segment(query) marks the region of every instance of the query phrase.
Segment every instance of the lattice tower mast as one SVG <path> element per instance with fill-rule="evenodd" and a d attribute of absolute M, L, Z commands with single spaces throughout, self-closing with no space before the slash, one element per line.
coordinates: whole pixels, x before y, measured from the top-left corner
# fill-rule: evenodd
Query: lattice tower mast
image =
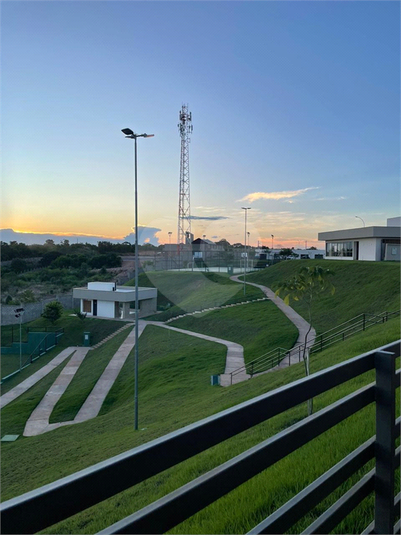
<path fill-rule="evenodd" d="M 193 131 L 192 120 L 192 114 L 188 110 L 188 105 L 182 105 L 181 111 L 179 113 L 179 121 L 178 126 L 181 139 L 180 172 L 179 201 L 178 222 L 178 237 L 177 244 L 186 244 L 186 238 L 191 232 L 190 205 L 190 185 L 189 162 L 189 151 L 190 135 Z"/>

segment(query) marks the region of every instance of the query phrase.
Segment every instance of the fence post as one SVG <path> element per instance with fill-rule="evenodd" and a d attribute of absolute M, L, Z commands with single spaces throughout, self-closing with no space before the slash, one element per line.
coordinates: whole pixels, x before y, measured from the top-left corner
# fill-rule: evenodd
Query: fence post
<path fill-rule="evenodd" d="M 252 362 L 251 365 L 251 378 L 253 377 L 254 369 L 254 362 Z"/>
<path fill-rule="evenodd" d="M 365 312 L 363 315 L 363 331 L 365 331 Z"/>
<path fill-rule="evenodd" d="M 375 454 L 376 462 L 375 485 L 375 521 L 374 532 L 380 534 L 389 534 L 394 533 L 394 477 L 395 435 L 395 387 L 396 383 L 395 368 L 395 354 L 383 351 L 375 353 L 376 383 L 376 431 Z"/>
<path fill-rule="evenodd" d="M 278 365 L 280 362 L 281 354 L 280 347 L 278 349 Z"/>
<path fill-rule="evenodd" d="M 320 342 L 321 350 L 322 352 L 323 348 L 323 335 L 321 335 L 321 342 L 320 340 L 321 344 Z"/>
<path fill-rule="evenodd" d="M 291 349 L 288 353 L 289 363 L 288 365 L 290 366 L 291 364 Z"/>

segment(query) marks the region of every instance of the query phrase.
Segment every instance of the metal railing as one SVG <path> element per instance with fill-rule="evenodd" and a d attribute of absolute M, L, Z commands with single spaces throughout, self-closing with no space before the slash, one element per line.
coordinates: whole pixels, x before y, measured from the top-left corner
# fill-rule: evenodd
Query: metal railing
<path fill-rule="evenodd" d="M 58 345 L 58 342 L 61 335 L 64 334 L 64 328 L 59 328 L 52 331 L 30 331 L 33 332 L 48 332 L 44 337 L 31 352 L 25 359 L 20 368 L 4 377 L 0 379 L 0 384 L 2 384 L 7 380 L 19 373 L 43 355 L 47 353 L 51 349 Z M 49 344 L 49 339 L 51 340 Z"/>
<path fill-rule="evenodd" d="M 372 403 L 376 404 L 376 435 L 360 446 L 250 531 L 249 533 L 283 533 L 309 512 L 370 460 L 375 458 L 375 469 L 367 474 L 307 528 L 304 533 L 328 533 L 367 496 L 374 492 L 375 496 L 374 524 L 367 527 L 375 533 L 393 533 L 395 514 L 394 483 L 394 471 L 399 464 L 400 448 L 395 449 L 395 440 L 400 434 L 400 418 L 395 422 L 395 391 L 399 385 L 400 371 L 395 372 L 395 360 L 400 354 L 400 340 L 361 355 L 247 401 L 71 475 L 3 503 L 1 509 L 2 533 L 35 533 L 90 507 L 279 414 L 375 368 L 376 380 L 262 442 L 100 532 L 104 534 L 127 533 L 164 533 L 342 421 Z"/>
<path fill-rule="evenodd" d="M 394 312 L 384 312 L 376 315 L 367 313 L 361 314 L 319 335 L 312 341 L 307 342 L 306 347 L 309 350 L 310 354 L 321 351 L 340 341 L 344 341 L 351 336 L 357 333 L 365 330 L 375 325 L 384 323 L 393 317 L 401 314 L 399 310 Z M 251 378 L 255 375 L 273 368 L 288 358 L 288 365 L 291 365 L 291 358 L 296 359 L 300 363 L 303 357 L 305 343 L 297 345 L 290 349 L 286 349 L 281 347 L 277 347 L 244 365 L 230 373 L 230 380 L 233 385 L 233 376 L 243 373 L 249 374 Z"/>

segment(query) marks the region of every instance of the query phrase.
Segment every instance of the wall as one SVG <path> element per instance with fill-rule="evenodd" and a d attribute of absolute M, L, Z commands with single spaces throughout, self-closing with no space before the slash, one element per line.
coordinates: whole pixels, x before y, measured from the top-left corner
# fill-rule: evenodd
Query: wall
<path fill-rule="evenodd" d="M 148 315 L 155 314 L 157 310 L 157 298 L 152 298 L 154 299 L 150 299 L 142 300 L 140 302 L 140 308 L 139 317 L 144 317 Z"/>
<path fill-rule="evenodd" d="M 99 317 L 110 318 L 114 318 L 115 310 L 115 302 L 98 301 L 97 306 L 97 316 Z"/>
<path fill-rule="evenodd" d="M 359 239 L 359 260 L 372 261 L 377 261 L 381 260 L 381 240 L 376 238 L 369 238 L 365 239 Z"/>
<path fill-rule="evenodd" d="M 400 261 L 401 259 L 401 252 L 400 250 L 401 248 L 399 244 L 386 244 L 385 247 L 385 260 L 388 261 Z M 395 254 L 392 253 L 395 252 Z"/>
<path fill-rule="evenodd" d="M 53 301 L 58 301 L 67 309 L 77 309 L 80 307 L 79 300 L 73 298 L 72 294 L 66 294 L 59 296 L 53 296 L 45 299 L 39 302 L 22 304 L 23 305 L 1 305 L 1 325 L 10 325 L 19 324 L 20 320 L 19 318 L 15 318 L 15 309 L 21 307 L 25 309 L 25 311 L 22 317 L 22 323 L 26 323 L 34 320 L 40 317 L 46 304 Z"/>

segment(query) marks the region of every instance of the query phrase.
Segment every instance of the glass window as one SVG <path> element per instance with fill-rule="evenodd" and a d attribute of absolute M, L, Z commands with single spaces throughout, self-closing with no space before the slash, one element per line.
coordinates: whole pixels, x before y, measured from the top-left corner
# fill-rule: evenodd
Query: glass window
<path fill-rule="evenodd" d="M 353 242 L 326 242 L 326 256 L 331 257 L 353 257 Z"/>

